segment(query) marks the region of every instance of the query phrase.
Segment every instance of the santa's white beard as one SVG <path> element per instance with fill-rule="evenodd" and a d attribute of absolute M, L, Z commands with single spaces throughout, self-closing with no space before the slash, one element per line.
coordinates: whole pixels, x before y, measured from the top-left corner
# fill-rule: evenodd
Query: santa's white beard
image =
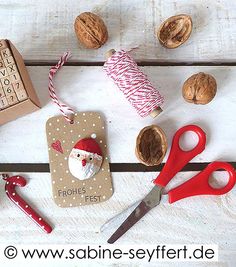
<path fill-rule="evenodd" d="M 99 171 L 100 167 L 100 166 L 95 165 L 94 163 L 86 162 L 86 165 L 84 166 L 82 166 L 82 162 L 79 160 L 75 158 L 69 158 L 69 160 L 68 162 L 70 171 L 73 176 L 81 180 L 87 179 L 92 177 L 93 176 Z"/>

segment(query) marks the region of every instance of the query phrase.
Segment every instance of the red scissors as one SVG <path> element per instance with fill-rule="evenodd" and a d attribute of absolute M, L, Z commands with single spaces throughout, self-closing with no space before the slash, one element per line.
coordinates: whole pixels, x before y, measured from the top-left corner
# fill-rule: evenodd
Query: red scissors
<path fill-rule="evenodd" d="M 153 188 L 127 218 L 108 240 L 108 243 L 113 243 L 125 233 L 147 213 L 153 208 L 160 204 L 163 191 L 163 189 L 170 181 L 188 162 L 205 149 L 206 141 L 206 136 L 203 130 L 199 127 L 195 125 L 188 125 L 179 129 L 174 135 L 169 156 L 161 172 L 154 181 L 155 186 Z M 221 195 L 229 192 L 234 187 L 236 180 L 236 174 L 234 169 L 228 162 L 212 162 L 202 171 L 189 180 L 173 189 L 168 192 L 168 199 L 170 204 L 182 199 L 185 198 L 198 195 Z M 227 171 L 229 175 L 228 183 L 222 188 L 214 188 L 209 185 L 209 179 L 212 173 L 219 169 Z M 180 137 L 189 130 L 196 133 L 198 137 L 198 143 L 192 150 L 186 151 L 182 150 L 179 144 Z"/>

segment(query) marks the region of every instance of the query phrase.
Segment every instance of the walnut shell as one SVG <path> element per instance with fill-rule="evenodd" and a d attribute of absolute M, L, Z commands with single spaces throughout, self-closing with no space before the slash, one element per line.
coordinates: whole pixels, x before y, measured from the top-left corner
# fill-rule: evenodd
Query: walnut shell
<path fill-rule="evenodd" d="M 145 165 L 150 166 L 159 165 L 162 161 L 166 153 L 167 149 L 167 139 L 165 134 L 161 128 L 155 125 L 151 125 L 146 127 L 142 129 L 137 137 L 136 142 L 136 146 L 135 153 L 139 161 Z"/>
<path fill-rule="evenodd" d="M 192 29 L 192 20 L 190 16 L 183 14 L 179 15 L 173 16 L 164 21 L 159 28 L 157 32 L 157 36 L 159 40 L 159 41 L 164 47 L 169 48 L 171 49 L 176 48 L 184 43 L 189 37 L 191 33 Z"/>
<path fill-rule="evenodd" d="M 208 103 L 215 97 L 217 89 L 217 84 L 215 78 L 211 75 L 201 72 L 193 75 L 185 81 L 182 90 L 182 94 L 185 100 L 188 102 L 196 104 L 206 104 Z"/>
<path fill-rule="evenodd" d="M 98 16 L 97 15 L 90 12 L 86 12 L 79 14 L 76 19 L 74 24 L 75 32 L 77 36 L 77 37 L 83 45 L 87 48 L 93 49 L 94 48 L 96 49 L 100 47 L 106 42 L 108 38 L 108 34 L 106 26 L 102 19 Z"/>

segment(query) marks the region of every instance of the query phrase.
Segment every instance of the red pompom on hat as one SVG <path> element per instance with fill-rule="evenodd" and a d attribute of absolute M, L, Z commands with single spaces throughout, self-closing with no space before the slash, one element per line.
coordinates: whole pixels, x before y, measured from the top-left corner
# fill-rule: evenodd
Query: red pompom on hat
<path fill-rule="evenodd" d="M 92 138 L 86 138 L 84 139 L 83 139 L 79 141 L 75 144 L 74 149 L 77 149 L 85 151 L 90 153 L 97 154 L 101 156 L 102 156 L 102 152 L 100 147 L 98 143 Z"/>

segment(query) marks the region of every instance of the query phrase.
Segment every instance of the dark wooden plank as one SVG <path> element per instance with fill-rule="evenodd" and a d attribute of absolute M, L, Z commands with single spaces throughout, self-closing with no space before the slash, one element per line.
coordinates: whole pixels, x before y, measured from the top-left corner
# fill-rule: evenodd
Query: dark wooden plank
<path fill-rule="evenodd" d="M 0 164 L 0 172 L 49 172 L 49 164 L 47 163 L 10 163 L 6 164 Z M 139 163 L 110 163 L 110 166 L 111 172 L 157 172 L 161 171 L 164 165 L 164 163 L 161 164 L 157 166 L 151 167 L 149 167 Z M 210 162 L 206 162 L 202 163 L 190 163 L 185 166 L 182 170 L 183 172 L 196 171 L 200 171 L 204 169 L 209 163 Z M 228 162 L 233 165 L 232 166 L 236 169 L 236 162 Z"/>
<path fill-rule="evenodd" d="M 160 62 L 146 61 L 136 61 L 139 66 L 236 66 L 236 62 L 174 62 L 158 61 Z M 104 65 L 104 61 L 94 62 L 83 62 L 75 61 L 71 60 L 71 61 L 65 63 L 64 66 L 102 66 Z M 28 66 L 53 66 L 57 64 L 56 60 L 49 61 L 45 60 L 39 61 L 29 60 L 25 60 L 25 65 Z"/>

